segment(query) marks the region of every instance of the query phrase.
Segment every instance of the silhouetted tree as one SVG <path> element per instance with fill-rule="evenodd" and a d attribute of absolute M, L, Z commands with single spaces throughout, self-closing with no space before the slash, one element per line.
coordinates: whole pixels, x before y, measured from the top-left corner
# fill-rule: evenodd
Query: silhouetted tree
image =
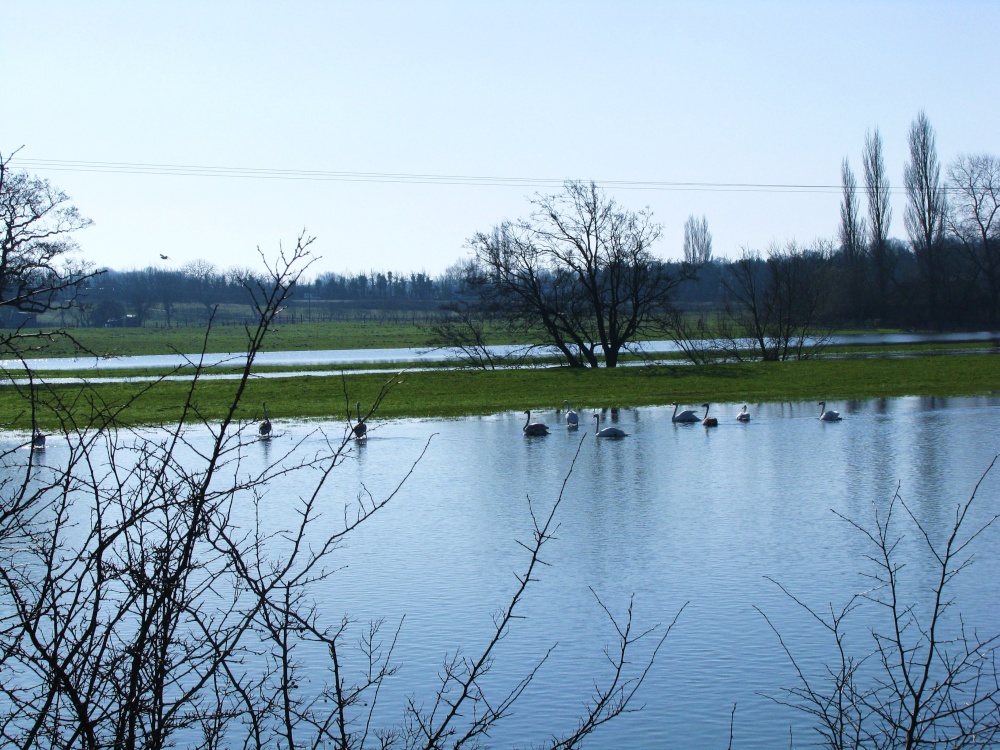
<path fill-rule="evenodd" d="M 701 265 L 712 261 L 712 235 L 708 228 L 707 220 L 703 215 L 699 221 L 691 214 L 684 224 L 684 238 L 683 251 L 685 263 Z"/>
<path fill-rule="evenodd" d="M 873 523 L 867 524 L 836 514 L 857 531 L 866 546 L 863 558 L 870 567 L 863 572 L 864 589 L 841 605 L 828 604 L 816 607 L 775 580 L 780 589 L 829 637 L 833 659 L 818 673 L 800 657 L 766 613 L 762 612 L 798 675 L 798 682 L 774 700 L 812 716 L 823 747 L 833 750 L 915 750 L 919 748 L 993 748 L 1000 737 L 1000 673 L 997 658 L 1000 647 L 1000 632 L 984 632 L 967 624 L 956 611 L 955 582 L 973 563 L 972 547 L 1000 517 L 993 510 L 978 524 L 972 510 L 986 498 L 979 497 L 996 457 L 967 500 L 955 507 L 951 524 L 938 529 L 919 519 L 917 513 L 903 499 L 898 489 L 887 508 L 875 504 Z M 903 563 L 899 549 L 904 536 L 916 539 L 923 551 L 918 563 Z"/>
<path fill-rule="evenodd" d="M 893 274 L 892 255 L 889 250 L 888 243 L 892 214 L 890 202 L 890 185 L 885 169 L 882 141 L 878 129 L 866 133 L 863 157 L 864 172 L 868 201 L 868 236 L 870 243 L 869 255 L 873 266 L 876 314 L 881 318 L 886 315 L 889 286 Z"/>
<path fill-rule="evenodd" d="M 215 265 L 209 261 L 202 259 L 197 259 L 184 264 L 180 270 L 186 278 L 186 286 L 191 299 L 200 303 L 205 309 L 206 315 L 210 315 L 219 302 L 218 293 L 220 286 L 220 282 L 224 282 L 224 278 Z"/>
<path fill-rule="evenodd" d="M 783 248 L 773 246 L 765 259 L 759 253 L 744 249 L 741 258 L 729 264 L 723 282 L 727 295 L 726 305 L 718 322 L 719 336 L 715 345 L 733 359 L 760 359 L 766 361 L 807 358 L 818 352 L 830 339 L 829 327 L 822 325 L 821 314 L 827 302 L 826 267 L 822 255 L 804 252 L 792 243 Z"/>
<path fill-rule="evenodd" d="M 989 325 L 995 327 L 1000 321 L 1000 160 L 992 154 L 961 155 L 949 169 L 950 210 L 948 224 L 951 231 L 958 239 L 966 257 L 977 273 L 977 280 L 987 299 Z"/>
<path fill-rule="evenodd" d="M 486 307 L 521 323 L 526 330 L 543 331 L 547 343 L 557 349 L 572 366 L 599 366 L 602 354 L 606 367 L 616 367 L 622 350 L 639 337 L 663 330 L 663 318 L 670 306 L 672 293 L 686 274 L 676 274 L 650 250 L 662 232 L 647 208 L 638 212 L 624 209 L 593 183 L 567 182 L 562 193 L 536 196 L 531 202 L 534 209 L 529 219 L 499 224 L 492 231 L 478 234 L 469 241 L 474 254 L 480 299 Z"/>
<path fill-rule="evenodd" d="M 911 125 L 908 138 L 910 158 L 905 168 L 904 181 L 908 202 L 904 215 L 904 221 L 919 268 L 930 320 L 937 320 L 940 293 L 939 288 L 942 282 L 942 238 L 947 207 L 945 192 L 940 182 L 940 167 L 937 155 L 935 133 L 925 114 L 921 111 Z"/>
<path fill-rule="evenodd" d="M 860 211 L 857 193 L 857 181 L 846 156 L 841 167 L 842 186 L 841 219 L 839 230 L 841 253 L 848 280 L 848 296 L 852 313 L 856 315 L 863 309 L 867 253 L 867 233 Z"/>
<path fill-rule="evenodd" d="M 0 315 L 7 309 L 37 313 L 69 307 L 84 281 L 98 275 L 85 264 L 72 259 L 77 246 L 71 234 L 91 225 L 91 221 L 81 215 L 76 207 L 70 204 L 68 196 L 49 182 L 12 167 L 15 151 L 7 156 L 0 152 Z"/>

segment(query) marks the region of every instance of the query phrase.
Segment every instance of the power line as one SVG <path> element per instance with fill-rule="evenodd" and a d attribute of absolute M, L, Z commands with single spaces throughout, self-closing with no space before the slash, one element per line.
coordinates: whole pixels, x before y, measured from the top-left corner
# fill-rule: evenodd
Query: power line
<path fill-rule="evenodd" d="M 394 173 L 232 167 L 70 160 L 28 159 L 14 158 L 19 167 L 42 171 L 55 171 L 193 177 L 317 181 L 413 184 L 462 185 L 466 186 L 559 188 L 567 181 L 562 178 L 551 178 Z M 793 183 L 736 183 L 615 180 L 593 180 L 603 187 L 637 190 L 708 192 L 785 192 L 808 193 L 841 193 L 841 185 Z M 892 188 L 892 192 L 899 192 L 901 188 Z"/>

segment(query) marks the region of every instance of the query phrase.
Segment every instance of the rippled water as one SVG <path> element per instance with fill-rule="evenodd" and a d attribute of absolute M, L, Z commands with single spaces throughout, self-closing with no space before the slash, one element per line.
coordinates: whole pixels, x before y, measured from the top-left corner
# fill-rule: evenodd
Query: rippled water
<path fill-rule="evenodd" d="M 581 409 L 581 429 L 568 431 L 556 412 L 532 414 L 553 429 L 546 438 L 524 438 L 521 413 L 468 419 L 396 421 L 373 425 L 369 438 L 336 472 L 322 524 L 335 529 L 362 482 L 377 498 L 393 490 L 430 439 L 429 449 L 398 496 L 336 553 L 341 568 L 317 594 L 332 622 L 345 613 L 359 619 L 384 618 L 393 626 L 404 617 L 397 656 L 402 668 L 383 700 L 388 715 L 398 719 L 403 696 L 415 694 L 428 700 L 444 656 L 459 647 L 474 654 L 492 627 L 491 617 L 514 588 L 526 555 L 516 541 L 531 538 L 529 505 L 546 510 L 556 500 L 578 447 L 580 452 L 558 513 L 559 532 L 543 556 L 547 564 L 529 593 L 521 620 L 502 645 L 494 678 L 507 685 L 557 643 L 557 647 L 496 742 L 498 747 L 537 740 L 567 728 L 605 665 L 601 649 L 615 637 L 590 588 L 619 616 L 633 595 L 637 625 L 666 624 L 687 603 L 640 693 L 643 711 L 622 718 L 594 739 L 595 748 L 727 747 L 734 705 L 734 748 L 788 747 L 790 726 L 798 747 L 815 740 L 802 717 L 762 697 L 794 684 L 794 675 L 760 609 L 813 668 L 834 654 L 814 623 L 768 580 L 770 576 L 816 608 L 839 602 L 863 588 L 863 537 L 831 511 L 868 523 L 874 504 L 883 508 L 897 489 L 932 534 L 944 530 L 1000 447 L 1000 397 L 973 399 L 909 398 L 827 404 L 844 415 L 841 423 L 821 423 L 815 403 L 751 404 L 749 424 L 734 421 L 741 404 L 714 405 L 719 428 L 670 423 L 671 408 L 624 409 L 603 417 L 630 434 L 616 441 L 595 440 L 590 409 Z M 959 581 L 960 607 L 970 621 L 1000 631 L 1000 534 L 982 538 L 975 566 Z M 337 432 L 338 424 L 276 422 L 276 438 L 252 447 L 252 458 L 263 462 L 302 437 L 306 453 L 319 445 L 318 427 Z M 305 473 L 273 487 L 267 501 L 277 520 L 310 485 Z M 1000 511 L 999 471 L 984 482 L 978 514 Z M 919 581 L 928 570 L 913 556 L 919 541 L 911 533 L 901 547 Z M 325 664 L 318 660 L 313 678 L 323 679 Z"/>

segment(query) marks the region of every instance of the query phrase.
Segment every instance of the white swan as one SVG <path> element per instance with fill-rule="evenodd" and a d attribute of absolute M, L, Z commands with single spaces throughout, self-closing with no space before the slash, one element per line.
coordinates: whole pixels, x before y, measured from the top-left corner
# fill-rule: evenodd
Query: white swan
<path fill-rule="evenodd" d="M 530 410 L 525 410 L 524 414 L 527 415 L 526 422 L 522 430 L 526 436 L 543 436 L 548 435 L 548 427 L 542 423 L 530 423 Z"/>
<path fill-rule="evenodd" d="M 361 417 L 360 402 L 357 402 L 356 406 L 357 414 L 357 424 L 354 425 L 353 430 L 354 439 L 360 441 L 366 438 L 367 432 L 367 426 Z"/>
<path fill-rule="evenodd" d="M 820 420 L 829 422 L 836 421 L 840 421 L 842 418 L 839 412 L 834 410 L 825 410 L 825 402 L 819 402 L 820 407 Z"/>
<path fill-rule="evenodd" d="M 577 412 L 573 410 L 568 400 L 564 400 L 564 403 L 567 409 L 566 418 L 567 427 L 578 427 L 579 419 Z"/>
<path fill-rule="evenodd" d="M 266 402 L 262 402 L 264 418 L 258 428 L 259 437 L 263 439 L 267 439 L 270 437 L 272 429 L 272 425 L 269 419 L 266 404 Z"/>
<path fill-rule="evenodd" d="M 672 422 L 689 423 L 699 422 L 703 420 L 692 410 L 685 410 L 678 414 L 679 405 L 676 402 L 672 404 L 675 408 L 672 418 Z"/>
<path fill-rule="evenodd" d="M 744 404 L 740 413 L 736 416 L 736 420 L 742 422 L 750 422 L 750 415 L 747 408 L 747 404 Z"/>
<path fill-rule="evenodd" d="M 701 405 L 705 408 L 705 414 L 702 423 L 705 427 L 713 427 L 718 426 L 718 422 L 717 418 L 708 416 L 709 409 L 709 405 L 710 404 L 706 403 Z"/>
<path fill-rule="evenodd" d="M 597 422 L 597 427 L 596 438 L 619 438 L 627 436 L 629 434 L 616 427 L 606 427 L 602 429 L 600 426 L 600 414 L 595 412 L 594 417 Z"/>

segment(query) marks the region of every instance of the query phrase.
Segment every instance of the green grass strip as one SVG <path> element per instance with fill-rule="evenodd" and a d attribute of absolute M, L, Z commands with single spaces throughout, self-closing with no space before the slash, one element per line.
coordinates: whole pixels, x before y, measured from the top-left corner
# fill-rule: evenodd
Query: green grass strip
<path fill-rule="evenodd" d="M 699 367 L 679 365 L 587 370 L 560 368 L 502 371 L 447 371 L 362 374 L 329 377 L 259 378 L 249 383 L 239 416 L 245 420 L 260 417 L 260 402 L 267 400 L 271 418 L 343 418 L 358 400 L 365 409 L 387 381 L 397 382 L 380 408 L 379 418 L 426 417 L 456 417 L 526 409 L 541 410 L 561 408 L 563 399 L 569 399 L 577 409 L 661 405 L 675 401 L 685 404 L 864 399 L 913 395 L 958 396 L 1000 393 L 1000 359 L 994 354 L 955 354 L 934 356 L 876 359 L 830 359 L 769 363 L 718 364 Z M 86 422 L 104 406 L 116 407 L 134 397 L 143 385 L 117 383 L 86 386 L 57 384 L 41 390 L 38 400 L 50 408 L 41 410 L 40 421 L 54 427 L 52 408 L 71 411 L 77 420 Z M 139 397 L 120 417 L 129 424 L 165 424 L 177 422 L 191 384 L 183 382 L 160 382 Z M 200 381 L 192 397 L 201 418 L 212 420 L 222 417 L 234 396 L 237 381 Z M 0 423 L 25 429 L 30 423 L 24 394 L 9 386 L 0 389 Z"/>

